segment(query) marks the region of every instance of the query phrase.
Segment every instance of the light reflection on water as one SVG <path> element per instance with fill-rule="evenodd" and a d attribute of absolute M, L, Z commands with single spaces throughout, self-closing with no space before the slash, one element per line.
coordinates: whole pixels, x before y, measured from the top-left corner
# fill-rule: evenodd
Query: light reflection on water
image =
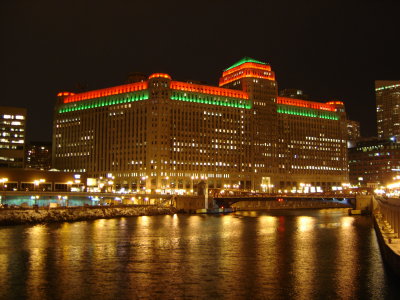
<path fill-rule="evenodd" d="M 29 226 L 0 227 L 0 299 L 135 299 L 139 298 L 166 299 L 194 298 L 208 299 L 397 299 L 400 294 L 399 288 L 392 277 L 388 276 L 384 269 L 370 218 L 362 216 L 347 216 L 343 210 L 244 212 L 222 216 L 200 215 L 148 216 L 82 222 Z"/>

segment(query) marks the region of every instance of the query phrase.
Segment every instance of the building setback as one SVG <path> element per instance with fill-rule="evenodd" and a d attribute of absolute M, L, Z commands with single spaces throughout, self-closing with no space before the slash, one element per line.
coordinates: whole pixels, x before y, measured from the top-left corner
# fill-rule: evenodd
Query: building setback
<path fill-rule="evenodd" d="M 26 108 L 8 107 L 0 106 L 0 167 L 15 168 L 24 168 L 24 156 L 25 138 L 26 116 Z"/>
<path fill-rule="evenodd" d="M 175 81 L 167 74 L 157 73 L 139 81 L 115 87 L 76 94 L 65 92 L 59 93 L 55 111 L 53 137 L 53 167 L 72 172 L 87 172 L 89 177 L 113 177 L 117 187 L 140 191 L 190 193 L 202 179 L 207 182 L 209 188 L 235 188 L 265 191 L 295 189 L 305 185 L 327 189 L 348 181 L 346 146 L 346 120 L 343 103 L 338 110 L 337 103 L 323 103 L 279 97 L 275 75 L 268 64 L 247 57 L 224 70 L 218 87 Z"/>

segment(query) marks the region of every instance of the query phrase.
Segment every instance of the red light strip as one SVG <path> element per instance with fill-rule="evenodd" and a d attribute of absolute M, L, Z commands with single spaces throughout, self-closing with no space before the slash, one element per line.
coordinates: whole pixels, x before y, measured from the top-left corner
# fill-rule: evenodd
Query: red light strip
<path fill-rule="evenodd" d="M 150 75 L 148 79 L 157 78 L 161 77 L 162 78 L 166 78 L 171 80 L 171 76 L 167 74 L 163 73 L 155 73 L 151 75 Z"/>
<path fill-rule="evenodd" d="M 328 104 L 316 102 L 302 100 L 284 97 L 279 97 L 278 96 L 277 101 L 278 104 L 282 104 L 294 106 L 303 107 L 321 110 L 335 112 L 336 110 L 337 109 Z"/>
<path fill-rule="evenodd" d="M 75 93 L 69 92 L 59 92 L 57 95 L 58 97 L 69 96 L 75 95 Z"/>
<path fill-rule="evenodd" d="M 345 104 L 341 101 L 330 101 L 325 104 L 332 105 L 343 105 Z"/>
<path fill-rule="evenodd" d="M 147 82 L 137 82 L 139 83 L 135 83 L 118 86 L 104 89 L 97 90 L 81 93 L 69 96 L 64 99 L 63 103 L 67 103 L 80 101 L 102 97 L 114 95 L 131 92 L 143 90 L 147 89 Z"/>
<path fill-rule="evenodd" d="M 228 89 L 203 85 L 192 84 L 181 82 L 175 81 L 171 81 L 170 89 L 171 88 L 172 89 L 184 91 L 202 93 L 207 94 L 211 94 L 221 96 L 231 97 L 234 98 L 249 99 L 248 93 L 241 91 Z"/>
<path fill-rule="evenodd" d="M 271 80 L 275 80 L 275 76 L 273 72 L 272 72 L 268 75 L 266 75 L 262 74 L 266 71 L 264 71 L 248 69 L 245 72 L 244 70 L 242 74 L 232 75 L 228 76 L 230 77 L 221 77 L 219 82 L 219 86 L 221 86 L 237 80 L 243 78 L 255 78 Z"/>
<path fill-rule="evenodd" d="M 241 70 L 246 68 L 261 69 L 259 70 L 271 71 L 271 67 L 268 65 L 259 64 L 255 63 L 247 62 L 248 63 L 244 63 L 236 67 L 223 72 L 222 77 L 226 76 L 233 73 Z"/>

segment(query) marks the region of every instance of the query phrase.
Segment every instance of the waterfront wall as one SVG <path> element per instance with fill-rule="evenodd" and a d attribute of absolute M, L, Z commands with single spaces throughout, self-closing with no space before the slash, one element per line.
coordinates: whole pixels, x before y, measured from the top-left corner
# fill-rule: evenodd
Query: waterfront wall
<path fill-rule="evenodd" d="M 387 266 L 398 276 L 400 277 L 400 240 L 398 239 L 398 235 L 391 227 L 380 212 L 376 212 L 373 217 L 374 219 L 374 225 L 377 238 L 382 257 Z"/>
<path fill-rule="evenodd" d="M 33 223 L 67 222 L 107 218 L 124 217 L 150 215 L 156 215 L 171 214 L 176 212 L 175 208 L 168 207 L 146 206 L 128 206 L 124 207 L 81 207 L 42 209 L 0 209 L 0 225 L 32 224 Z"/>
<path fill-rule="evenodd" d="M 231 206 L 239 210 L 255 210 L 278 209 L 315 209 L 336 208 L 348 208 L 349 206 L 343 203 L 333 202 L 327 202 L 308 200 L 300 200 L 292 201 L 288 200 L 283 202 L 273 201 L 243 201 L 235 203 Z"/>

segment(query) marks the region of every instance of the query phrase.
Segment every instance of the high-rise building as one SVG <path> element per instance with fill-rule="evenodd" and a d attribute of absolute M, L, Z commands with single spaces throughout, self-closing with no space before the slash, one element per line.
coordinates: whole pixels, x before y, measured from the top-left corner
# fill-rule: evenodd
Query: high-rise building
<path fill-rule="evenodd" d="M 52 146 L 50 142 L 31 142 L 26 145 L 25 156 L 25 167 L 27 168 L 43 170 L 49 170 L 51 167 L 52 158 L 51 157 Z"/>
<path fill-rule="evenodd" d="M 377 120 L 378 137 L 383 138 L 389 138 L 395 136 L 400 136 L 400 81 L 376 80 L 375 84 Z"/>
<path fill-rule="evenodd" d="M 25 140 L 26 114 L 26 108 L 8 107 L 0 106 L 0 167 L 15 168 L 24 168 L 24 152 Z"/>
<path fill-rule="evenodd" d="M 297 99 L 278 97 L 278 89 L 274 74 L 269 64 L 249 58 L 245 58 L 224 70 L 218 87 L 189 82 L 174 81 L 168 74 L 157 73 L 139 81 L 115 87 L 76 94 L 65 92 L 59 93 L 55 111 L 53 137 L 53 166 L 64 171 L 86 171 L 89 177 L 113 177 L 117 187 L 139 191 L 190 193 L 200 181 L 205 180 L 210 188 L 236 188 L 263 191 L 297 189 L 306 186 L 315 190 L 328 188 L 348 181 L 346 146 L 346 121 L 343 103 L 338 110 L 336 104 L 313 102 Z"/>

